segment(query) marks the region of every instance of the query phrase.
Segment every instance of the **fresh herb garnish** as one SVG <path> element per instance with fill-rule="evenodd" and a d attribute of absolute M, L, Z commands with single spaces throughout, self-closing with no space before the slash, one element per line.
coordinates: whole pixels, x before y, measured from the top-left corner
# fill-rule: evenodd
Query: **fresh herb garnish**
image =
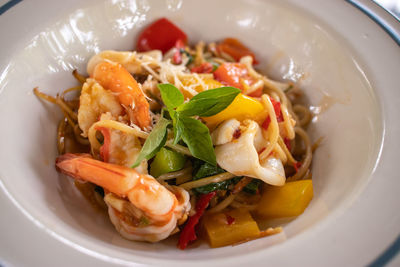
<path fill-rule="evenodd" d="M 261 185 L 261 180 L 257 179 L 252 179 L 252 181 L 243 188 L 243 191 L 250 194 L 256 194 L 258 190 L 260 185 Z"/>
<path fill-rule="evenodd" d="M 188 102 L 181 105 L 177 108 L 177 111 L 186 116 L 198 116 L 207 117 L 212 116 L 220 112 L 230 105 L 230 104 L 240 92 L 240 90 L 236 88 L 232 87 L 222 87 L 220 88 L 207 90 L 196 95 Z"/>
<path fill-rule="evenodd" d="M 190 117 L 195 116 L 212 116 L 223 110 L 230 105 L 236 96 L 240 93 L 239 89 L 231 87 L 223 87 L 215 89 L 211 89 L 200 93 L 195 96 L 187 103 L 183 103 L 183 94 L 174 86 L 170 84 L 159 84 L 158 87 L 160 90 L 163 101 L 167 107 L 172 120 L 174 135 L 174 145 L 182 139 L 189 149 L 193 156 L 216 166 L 216 158 L 209 130 L 205 125 L 198 120 Z"/>
<path fill-rule="evenodd" d="M 132 167 L 133 168 L 137 167 L 141 162 L 143 160 L 152 158 L 165 144 L 167 137 L 167 128 L 169 124 L 170 126 L 170 121 L 164 118 L 160 118 L 160 119 L 154 127 L 153 129 L 147 138 L 144 144 L 138 157 Z"/>
<path fill-rule="evenodd" d="M 240 93 L 239 89 L 232 87 L 224 87 L 208 90 L 200 93 L 193 97 L 189 102 L 185 103 L 183 94 L 173 84 L 159 84 L 158 87 L 161 93 L 161 98 L 168 109 L 162 109 L 162 116 L 146 140 L 138 157 L 135 163 L 132 167 L 138 166 L 143 159 L 151 159 L 165 144 L 167 136 L 167 127 L 172 123 L 174 135 L 173 143 L 176 144 L 182 139 L 194 157 L 202 160 L 214 166 L 217 166 L 216 158 L 209 130 L 206 125 L 191 116 L 197 116 L 208 117 L 216 114 L 228 107 L 235 98 Z"/>
<path fill-rule="evenodd" d="M 206 162 L 199 160 L 194 160 L 193 163 L 193 180 L 197 180 L 203 178 L 208 177 L 219 174 L 224 172 L 226 171 L 217 166 L 212 165 Z M 231 180 L 227 180 L 220 182 L 216 183 L 212 183 L 207 185 L 195 188 L 194 187 L 194 191 L 198 193 L 205 194 L 218 190 L 227 190 L 229 185 L 231 184 Z"/>

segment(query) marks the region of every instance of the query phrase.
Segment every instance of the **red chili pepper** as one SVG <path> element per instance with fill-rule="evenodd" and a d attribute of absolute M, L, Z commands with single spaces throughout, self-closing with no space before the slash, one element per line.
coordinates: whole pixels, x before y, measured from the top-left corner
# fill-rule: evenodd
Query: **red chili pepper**
<path fill-rule="evenodd" d="M 179 39 L 179 40 L 176 41 L 175 47 L 176 49 L 174 54 L 172 60 L 174 64 L 180 64 L 182 62 L 182 58 L 181 49 L 183 49 L 185 45 L 183 41 Z"/>
<path fill-rule="evenodd" d="M 183 43 L 187 43 L 187 35 L 178 27 L 166 18 L 161 18 L 153 23 L 143 30 L 139 36 L 137 41 L 136 50 L 140 52 L 148 51 L 156 49 L 160 50 L 164 53 L 171 49 L 180 39 Z"/>
<path fill-rule="evenodd" d="M 192 68 L 191 70 L 192 74 L 193 72 L 198 73 L 212 73 L 213 69 L 213 65 L 212 64 L 208 62 L 205 62 L 200 65 Z"/>
<path fill-rule="evenodd" d="M 289 151 L 291 150 L 291 146 L 290 139 L 286 137 L 284 138 L 284 142 Z"/>
<path fill-rule="evenodd" d="M 281 111 L 280 102 L 279 102 L 274 99 L 270 97 L 271 102 L 273 106 L 274 110 L 277 120 L 278 123 L 283 121 L 283 117 Z M 262 126 L 265 130 L 267 130 L 271 121 L 270 117 L 268 116 L 263 123 Z"/>
<path fill-rule="evenodd" d="M 283 120 L 282 114 L 281 111 L 281 103 L 272 98 L 270 98 L 272 105 L 273 105 L 276 116 L 278 122 L 282 122 Z"/>
<path fill-rule="evenodd" d="M 269 125 L 271 121 L 270 116 L 268 116 L 264 121 L 262 124 L 262 128 L 266 130 L 268 130 Z"/>
<path fill-rule="evenodd" d="M 261 97 L 263 93 L 263 87 L 261 87 L 257 89 L 256 90 L 249 94 L 248 95 L 248 96 L 253 97 Z"/>
<path fill-rule="evenodd" d="M 297 174 L 299 168 L 300 168 L 302 163 L 301 162 L 296 162 L 293 166 L 295 169 Z"/>
<path fill-rule="evenodd" d="M 228 226 L 229 225 L 233 224 L 235 222 L 235 218 L 227 214 L 225 214 L 226 216 Z"/>
<path fill-rule="evenodd" d="M 239 128 L 235 130 L 233 134 L 233 138 L 237 139 L 241 136 L 241 132 L 240 128 Z"/>
<path fill-rule="evenodd" d="M 109 162 L 110 151 L 111 137 L 111 133 L 109 128 L 99 127 L 95 128 L 100 131 L 102 133 L 103 137 L 103 144 L 100 148 L 100 155 L 104 162 Z"/>
<path fill-rule="evenodd" d="M 195 231 L 195 227 L 198 223 L 200 219 L 208 205 L 210 201 L 216 194 L 216 192 L 215 191 L 207 194 L 202 194 L 198 200 L 196 204 L 196 212 L 193 216 L 189 217 L 188 221 L 182 231 L 179 238 L 178 247 L 183 250 L 186 248 L 189 243 L 190 242 L 195 241 L 197 238 Z"/>
<path fill-rule="evenodd" d="M 253 59 L 253 64 L 258 64 L 258 62 L 255 57 L 254 53 L 251 51 L 244 45 L 238 40 L 234 38 L 227 38 L 217 45 L 217 49 L 219 52 L 223 52 L 231 56 L 235 61 L 239 61 L 243 56 L 251 56 Z"/>

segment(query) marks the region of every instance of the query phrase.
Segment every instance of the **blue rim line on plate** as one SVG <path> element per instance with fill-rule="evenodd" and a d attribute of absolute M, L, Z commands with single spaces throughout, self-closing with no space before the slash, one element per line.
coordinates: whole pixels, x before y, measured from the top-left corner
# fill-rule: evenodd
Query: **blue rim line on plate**
<path fill-rule="evenodd" d="M 370 10 L 366 8 L 354 0 L 344 0 L 362 12 L 366 15 L 385 31 L 400 47 L 400 36 L 395 32 L 391 28 L 385 21 L 377 16 Z M 390 262 L 400 251 L 400 235 L 398 235 L 394 242 L 387 248 L 374 260 L 367 267 L 379 267 L 384 266 Z M 382 9 L 387 12 L 390 16 L 394 17 L 399 23 L 400 20 L 391 13 L 381 6 L 374 1 L 372 1 L 377 7 Z"/>
<path fill-rule="evenodd" d="M 400 47 L 400 36 L 389 27 L 382 19 L 378 17 L 372 12 L 355 1 L 353 0 L 344 0 L 368 16 L 372 20 L 380 26 Z M 370 267 L 378 267 L 383 266 L 390 262 L 396 255 L 400 250 L 400 234 L 391 245 L 376 258 L 373 262 L 368 265 Z M 0 7 L 0 15 L 4 14 L 7 11 L 17 4 L 23 1 L 21 0 L 10 0 L 5 4 Z M 398 21 L 400 22 L 400 20 L 380 5 L 373 1 L 379 8 L 381 8 L 384 10 Z"/>
<path fill-rule="evenodd" d="M 368 267 L 378 267 L 383 266 L 389 263 L 400 250 L 400 234 L 395 241 L 377 258 L 370 264 L 369 263 Z"/>
<path fill-rule="evenodd" d="M 365 14 L 372 20 L 376 23 L 387 33 L 388 33 L 391 38 L 400 46 L 400 37 L 397 33 L 393 31 L 389 25 L 382 19 L 377 16 L 370 10 L 362 5 L 357 2 L 359 1 L 351 0 L 344 0 Z M 397 18 L 391 13 L 382 7 L 381 5 L 377 4 L 373 1 L 370 1 L 374 3 L 375 3 L 377 7 L 382 9 L 397 20 L 398 21 L 400 20 Z"/>
<path fill-rule="evenodd" d="M 11 0 L 9 1 L 5 4 L 0 7 L 0 15 L 1 15 L 7 11 L 20 2 L 22 2 L 22 0 Z"/>

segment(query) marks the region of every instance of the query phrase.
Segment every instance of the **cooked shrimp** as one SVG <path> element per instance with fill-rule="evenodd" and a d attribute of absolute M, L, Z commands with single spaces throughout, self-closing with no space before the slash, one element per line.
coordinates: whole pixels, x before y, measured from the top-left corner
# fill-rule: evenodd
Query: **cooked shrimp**
<path fill-rule="evenodd" d="M 123 109 L 120 104 L 117 98 L 110 91 L 106 90 L 97 82 L 93 79 L 87 79 L 83 86 L 80 97 L 80 103 L 78 113 L 78 120 L 79 126 L 83 133 L 81 134 L 85 137 L 89 136 L 88 135 L 88 130 L 100 117 L 103 114 L 109 113 L 111 117 L 115 119 L 123 113 Z"/>
<path fill-rule="evenodd" d="M 139 85 L 129 72 L 119 63 L 112 63 L 105 61 L 96 65 L 93 74 L 93 78 L 105 88 L 115 93 L 119 101 L 127 110 L 132 122 L 136 124 L 143 129 L 147 129 L 151 125 L 151 121 L 149 108 L 149 104 Z"/>
<path fill-rule="evenodd" d="M 117 230 L 126 238 L 133 240 L 156 242 L 165 239 L 173 232 L 177 225 L 177 221 L 183 217 L 190 210 L 189 194 L 185 190 L 173 187 L 170 191 L 165 187 L 159 183 L 151 176 L 138 173 L 136 170 L 114 164 L 106 163 L 94 159 L 88 154 L 64 154 L 56 159 L 56 167 L 59 171 L 77 179 L 91 182 L 104 188 L 106 192 L 110 192 L 122 200 L 128 199 L 134 211 L 127 216 L 113 206 L 111 201 L 105 199 L 108 206 L 110 218 Z M 106 197 L 111 194 L 107 193 Z"/>
<path fill-rule="evenodd" d="M 92 75 L 96 66 L 101 62 L 108 61 L 119 63 L 128 71 L 132 74 L 142 74 L 147 73 L 142 66 L 142 64 L 147 64 L 150 68 L 154 68 L 158 66 L 158 62 L 162 61 L 162 52 L 159 50 L 154 50 L 146 52 L 141 53 L 128 51 L 119 51 L 107 50 L 99 53 L 93 56 L 89 61 L 87 65 L 87 71 L 89 75 Z"/>

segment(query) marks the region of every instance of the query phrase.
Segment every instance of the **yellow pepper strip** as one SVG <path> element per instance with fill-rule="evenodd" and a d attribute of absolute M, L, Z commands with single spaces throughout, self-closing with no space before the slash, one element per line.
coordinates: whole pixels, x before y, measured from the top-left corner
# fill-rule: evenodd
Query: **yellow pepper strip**
<path fill-rule="evenodd" d="M 248 96 L 241 94 L 239 94 L 234 100 L 226 109 L 215 115 L 210 117 L 204 117 L 202 118 L 206 123 L 208 127 L 212 129 L 220 123 L 226 120 L 234 118 L 240 121 L 247 119 L 252 119 L 260 123 L 264 120 L 266 116 L 264 108 L 260 101 Z"/>
<path fill-rule="evenodd" d="M 312 180 L 298 180 L 300 181 L 290 182 L 286 183 L 285 185 L 280 187 L 272 186 L 266 186 L 261 199 L 256 210 L 256 215 L 263 218 L 279 218 L 297 216 L 303 213 L 306 208 L 311 200 L 313 196 L 313 189 Z"/>
<path fill-rule="evenodd" d="M 201 78 L 204 84 L 204 86 L 199 83 L 198 80 L 193 77 L 189 76 L 185 77 L 182 77 L 181 81 L 184 86 L 189 86 L 193 84 L 199 84 L 193 88 L 195 91 L 200 92 L 211 89 L 219 88 L 224 86 L 219 82 L 214 79 L 210 78 Z M 191 98 L 192 96 L 187 92 L 183 90 L 183 92 L 185 99 Z"/>
<path fill-rule="evenodd" d="M 231 211 L 216 213 L 206 214 L 204 218 L 203 224 L 211 247 L 219 247 L 234 244 L 239 242 L 243 240 L 256 238 L 260 236 L 260 232 L 259 228 L 257 224 L 250 215 L 249 211 L 242 209 L 236 209 Z"/>

